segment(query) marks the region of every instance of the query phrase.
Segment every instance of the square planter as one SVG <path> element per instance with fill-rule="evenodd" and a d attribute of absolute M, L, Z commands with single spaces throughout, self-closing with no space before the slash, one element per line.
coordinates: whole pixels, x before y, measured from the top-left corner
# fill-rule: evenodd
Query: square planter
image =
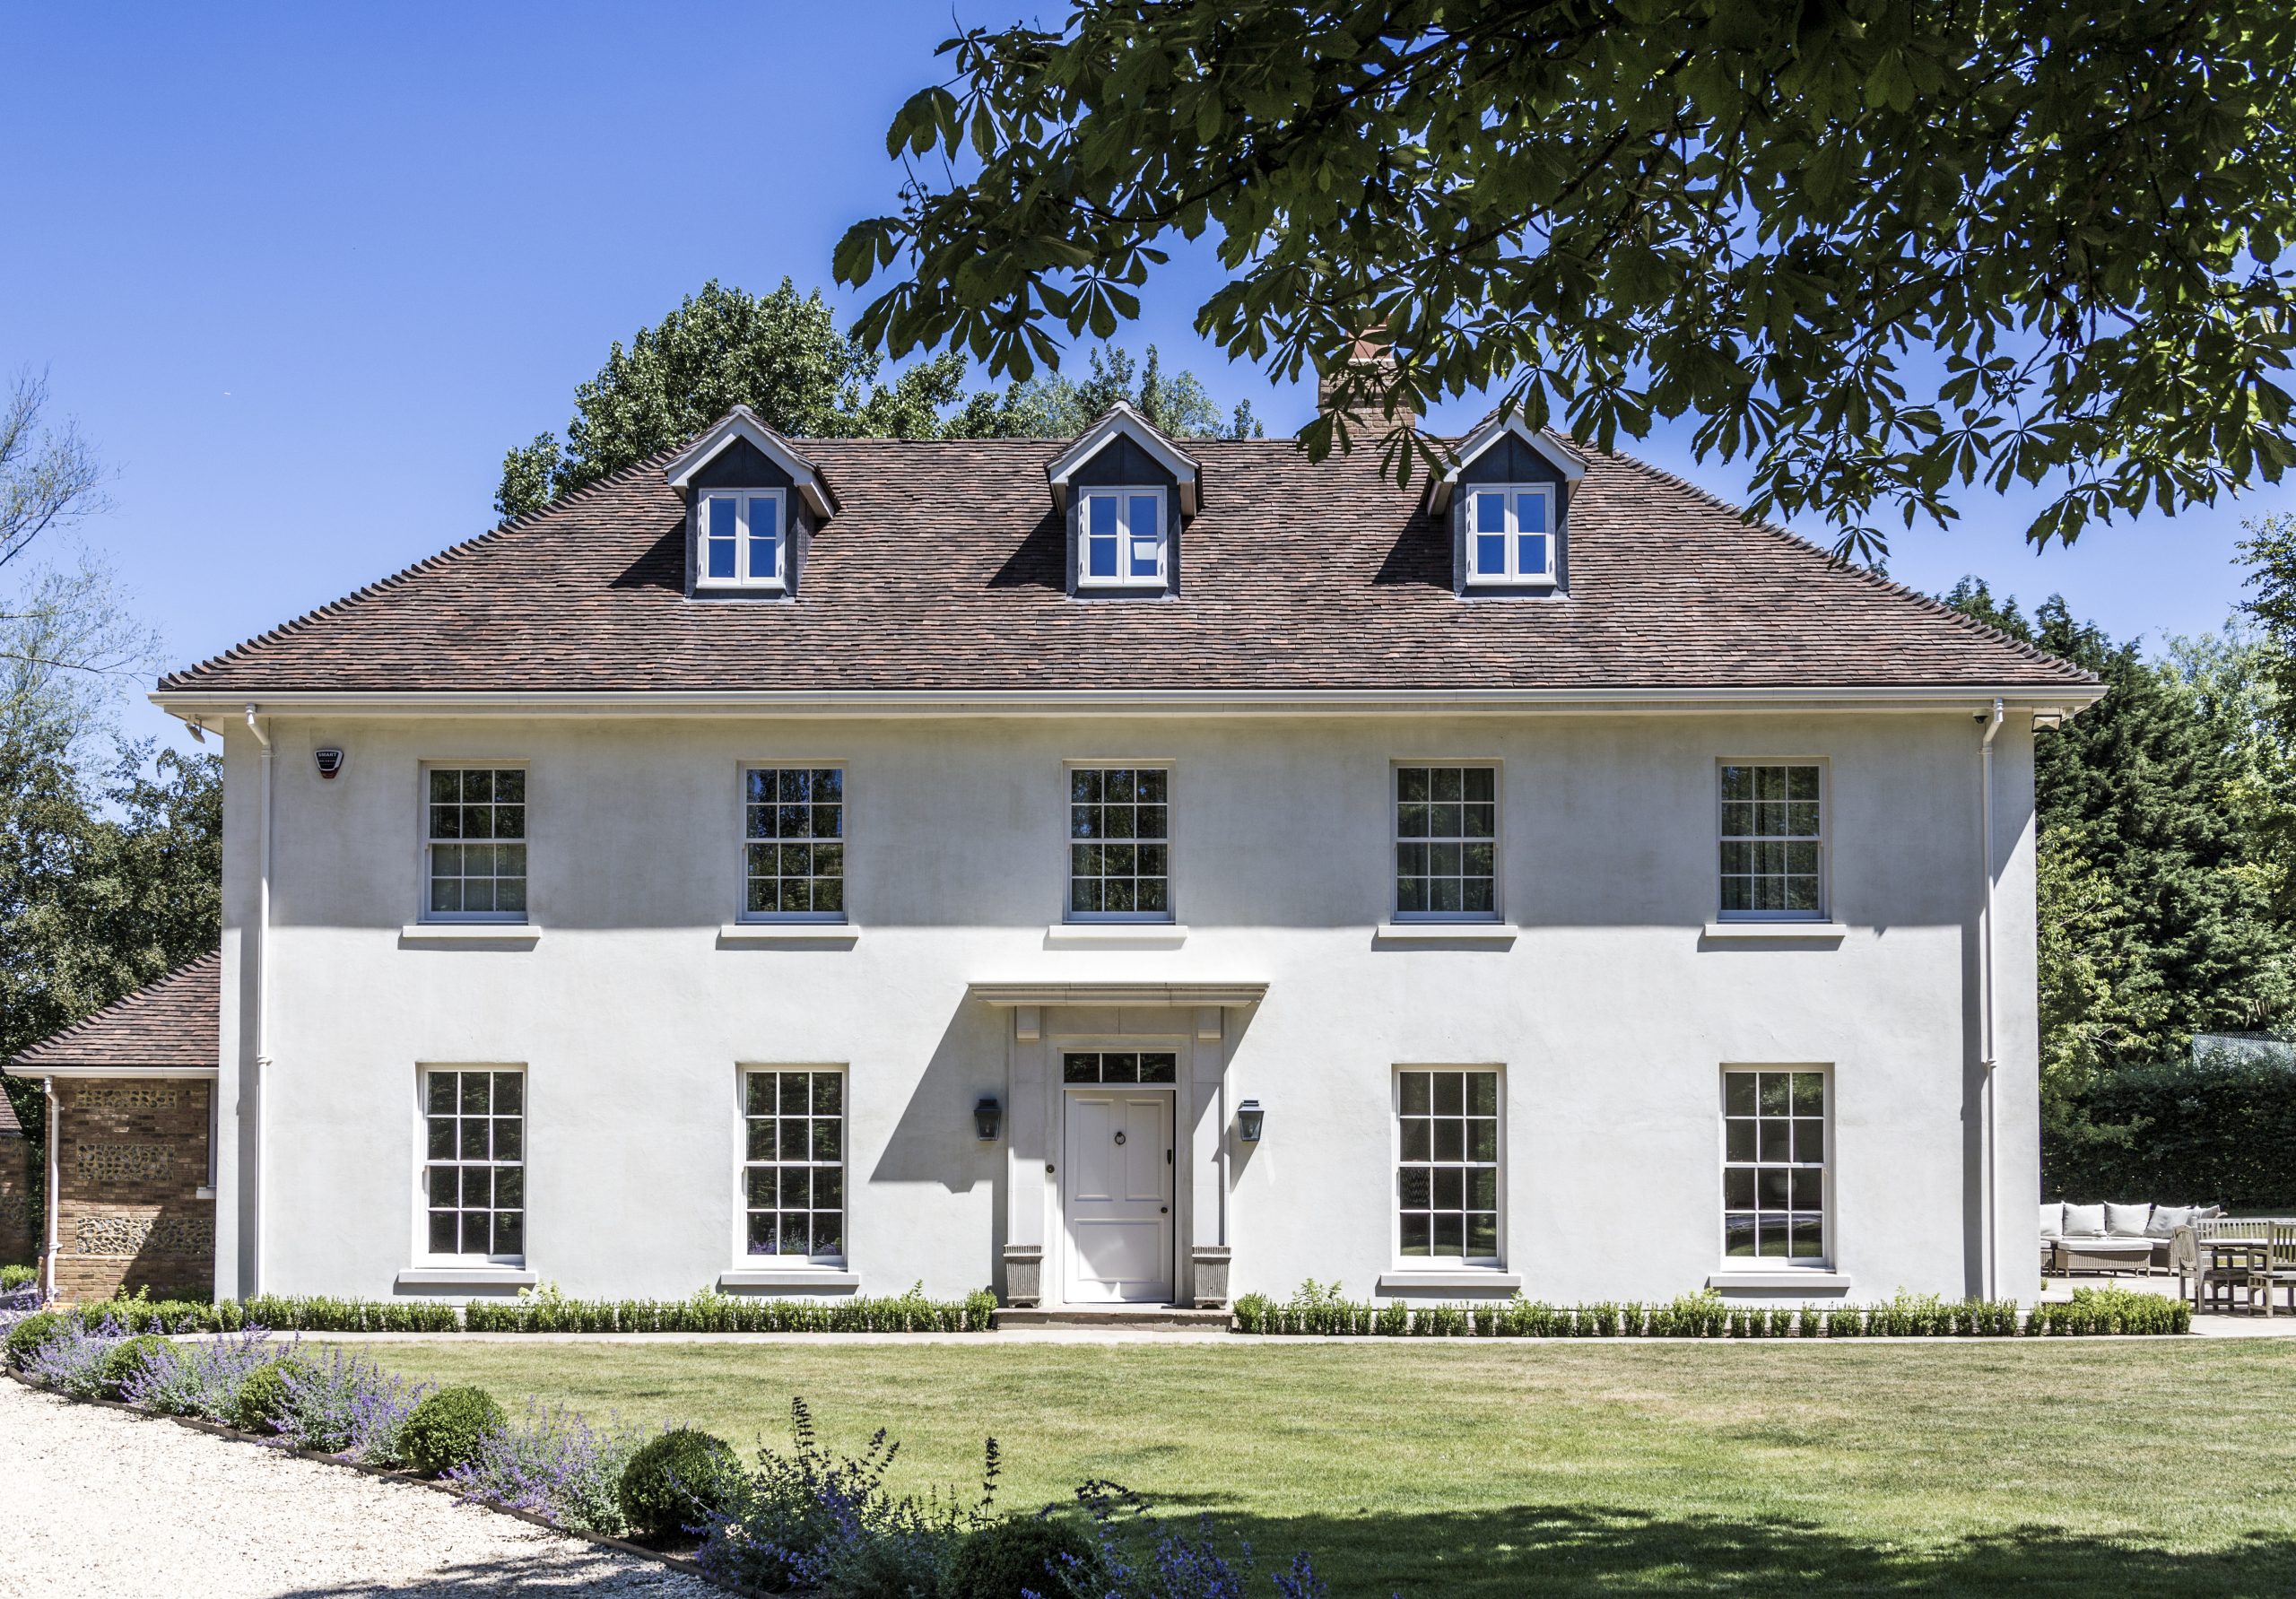
<path fill-rule="evenodd" d="M 1196 1246 L 1192 1248 L 1195 1302 L 1197 1308 L 1210 1309 L 1225 1308 L 1229 1302 L 1229 1282 L 1231 1249 L 1224 1246 Z"/>
<path fill-rule="evenodd" d="M 1039 1303 L 1041 1296 L 1041 1268 L 1043 1250 L 1041 1246 L 1008 1246 L 1003 1250 L 1006 1281 L 1005 1304 L 1018 1308 L 1034 1307 Z"/>

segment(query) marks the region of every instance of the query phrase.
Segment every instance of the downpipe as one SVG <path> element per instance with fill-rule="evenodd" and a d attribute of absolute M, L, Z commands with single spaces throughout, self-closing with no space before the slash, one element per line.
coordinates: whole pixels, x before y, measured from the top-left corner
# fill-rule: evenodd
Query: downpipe
<path fill-rule="evenodd" d="M 1985 726 L 1980 748 L 1981 926 L 1979 955 L 1980 991 L 1981 1139 L 1984 1273 L 1988 1301 L 1999 1299 L 1996 1091 L 1996 1041 L 1995 960 L 1995 914 L 1994 742 L 2005 720 L 2004 700 L 1995 698 L 1988 711 L 1978 713 Z"/>
<path fill-rule="evenodd" d="M 268 1050 L 268 967 L 273 848 L 272 831 L 274 752 L 272 739 L 258 720 L 257 705 L 250 702 L 245 708 L 247 726 L 259 745 L 258 897 L 257 924 L 255 1035 L 256 1080 L 252 1095 L 242 1093 L 254 1133 L 254 1204 L 249 1213 L 251 1281 L 243 1289 L 242 1298 L 253 1298 L 263 1292 L 267 1137 L 264 1117 L 271 1061 Z"/>

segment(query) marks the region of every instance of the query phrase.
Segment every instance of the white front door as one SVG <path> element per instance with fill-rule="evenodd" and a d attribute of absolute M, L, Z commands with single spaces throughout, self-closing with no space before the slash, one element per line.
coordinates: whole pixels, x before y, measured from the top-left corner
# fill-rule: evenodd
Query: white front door
<path fill-rule="evenodd" d="M 1070 1302 L 1171 1302 L 1173 1285 L 1173 1231 L 1172 1094 L 1168 1091 L 1098 1088 L 1066 1091 L 1065 1197 L 1068 1250 L 1066 1291 Z"/>

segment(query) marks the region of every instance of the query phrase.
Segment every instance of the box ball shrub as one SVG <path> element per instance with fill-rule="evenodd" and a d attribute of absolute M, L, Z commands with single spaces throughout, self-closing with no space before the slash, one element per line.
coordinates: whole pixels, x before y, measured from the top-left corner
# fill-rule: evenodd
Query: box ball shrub
<path fill-rule="evenodd" d="M 248 1374 L 232 1400 L 229 1419 L 231 1425 L 242 1431 L 266 1435 L 280 1431 L 288 1418 L 290 1375 L 302 1376 L 309 1371 L 306 1363 L 291 1357 L 259 1365 Z"/>
<path fill-rule="evenodd" d="M 619 1487 L 619 1502 L 625 1519 L 640 1536 L 669 1536 L 723 1508 L 740 1469 L 734 1450 L 724 1440 L 700 1430 L 680 1428 L 665 1432 L 639 1448 L 626 1464 Z"/>
<path fill-rule="evenodd" d="M 500 1404 L 483 1389 L 468 1385 L 445 1387 L 423 1398 L 408 1416 L 400 1437 L 400 1449 L 413 1470 L 426 1476 L 436 1476 L 476 1458 L 482 1439 L 505 1426 L 505 1415 Z"/>
<path fill-rule="evenodd" d="M 63 1312 L 39 1311 L 23 1317 L 10 1329 L 5 1339 L 6 1358 L 11 1369 L 23 1370 L 36 1351 L 44 1344 L 63 1332 L 66 1317 Z"/>
<path fill-rule="evenodd" d="M 154 1364 L 172 1360 L 172 1350 L 167 1339 L 155 1334 L 145 1334 L 126 1339 L 105 1353 L 99 1377 L 102 1396 L 116 1400 L 123 1398 L 128 1384 Z"/>
<path fill-rule="evenodd" d="M 940 1599 L 1022 1599 L 1022 1595 L 1069 1591 L 1093 1592 L 1100 1565 L 1097 1546 L 1074 1525 L 1046 1516 L 994 1521 L 966 1535 L 957 1545 L 944 1576 Z M 1077 1562 L 1078 1586 L 1066 1582 L 1071 1560 Z"/>

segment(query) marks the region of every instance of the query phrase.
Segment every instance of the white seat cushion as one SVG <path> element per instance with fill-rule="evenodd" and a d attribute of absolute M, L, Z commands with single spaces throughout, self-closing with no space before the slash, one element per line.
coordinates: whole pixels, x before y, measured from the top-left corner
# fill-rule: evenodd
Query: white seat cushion
<path fill-rule="evenodd" d="M 2106 1218 L 2105 1232 L 2115 1237 L 2145 1237 L 2152 1208 L 2149 1204 L 2122 1204 L 2108 1203 L 2104 1207 Z"/>
<path fill-rule="evenodd" d="M 2101 1236 L 2106 1232 L 2105 1206 L 2101 1204 L 2086 1205 L 2068 1204 L 2064 1208 L 2064 1231 L 2066 1235 L 2083 1235 Z"/>
<path fill-rule="evenodd" d="M 2043 1203 L 2039 1207 L 2039 1235 L 2044 1239 L 2051 1239 L 2063 1235 L 2065 1205 L 2062 1202 Z"/>

